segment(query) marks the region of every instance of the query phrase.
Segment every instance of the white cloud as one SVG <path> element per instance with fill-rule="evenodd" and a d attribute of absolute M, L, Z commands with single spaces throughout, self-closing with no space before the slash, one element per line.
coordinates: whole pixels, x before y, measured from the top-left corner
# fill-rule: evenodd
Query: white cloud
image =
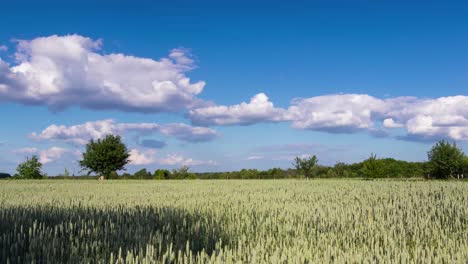
<path fill-rule="evenodd" d="M 130 151 L 129 164 L 134 165 L 149 165 L 147 164 L 155 163 L 155 157 L 154 159 L 155 152 L 154 150 L 150 150 L 140 151 L 136 149 L 131 149 Z"/>
<path fill-rule="evenodd" d="M 328 95 L 294 100 L 288 110 L 286 118 L 292 121 L 292 127 L 299 129 L 318 130 L 323 130 L 329 132 L 351 132 L 359 130 L 368 130 L 373 129 L 374 118 L 382 114 L 385 108 L 384 101 L 368 95 L 362 94 L 338 94 L 334 95 Z"/>
<path fill-rule="evenodd" d="M 193 82 L 186 76 L 187 72 L 197 67 L 188 49 L 180 48 L 171 50 L 167 57 L 159 59 L 145 58 L 116 53 L 106 54 L 101 51 L 102 41 L 78 35 L 51 36 L 19 41 L 14 54 L 16 61 L 14 66 L 0 59 L 0 102 L 15 102 L 44 105 L 56 111 L 72 106 L 77 106 L 93 109 L 112 109 L 126 111 L 149 112 L 163 112 L 188 111 L 188 116 L 192 123 L 205 126 L 214 125 L 249 125 L 264 122 L 289 122 L 293 128 L 304 130 L 313 130 L 336 133 L 350 133 L 360 131 L 366 131 L 376 136 L 385 135 L 387 130 L 398 128 L 406 129 L 407 133 L 403 138 L 414 140 L 443 138 L 468 141 L 468 97 L 463 95 L 434 98 L 401 97 L 381 99 L 365 94 L 335 94 L 295 99 L 287 109 L 276 107 L 263 92 L 252 97 L 250 101 L 230 106 L 212 105 L 198 98 L 205 85 L 203 81 Z M 140 133 L 158 133 L 191 142 L 212 140 L 217 135 L 215 131 L 202 127 L 193 127 L 183 124 L 173 124 L 161 125 L 153 123 L 127 124 L 103 120 L 70 127 L 52 125 L 37 135 L 32 133 L 32 137 L 41 140 L 60 140 L 81 144 L 92 138 L 99 138 L 105 134 L 132 131 Z M 0 50 L 6 51 L 6 46 L 0 45 Z"/>
<path fill-rule="evenodd" d="M 191 158 L 187 158 L 181 155 L 177 154 L 169 154 L 162 158 L 158 158 L 155 150 L 151 149 L 142 150 L 132 149 L 130 151 L 129 164 L 134 165 L 144 165 L 155 164 L 173 166 L 181 166 L 183 165 L 188 166 L 211 165 L 216 165 L 216 162 L 209 160 L 207 161 L 195 160 Z"/>
<path fill-rule="evenodd" d="M 192 142 L 199 142 L 212 140 L 218 136 L 217 132 L 212 129 L 204 127 L 193 127 L 185 124 L 175 123 L 162 125 L 155 123 L 118 123 L 111 119 L 100 120 L 72 126 L 56 125 L 51 125 L 39 133 L 31 133 L 30 137 L 37 140 L 46 140 L 61 141 L 84 145 L 91 139 L 99 139 L 108 134 L 116 134 L 120 135 L 128 132 L 147 133 L 160 133 L 167 136 L 171 136 L 183 141 Z"/>
<path fill-rule="evenodd" d="M 383 126 L 386 128 L 400 128 L 405 126 L 402 124 L 396 123 L 392 118 L 388 118 L 383 121 Z"/>
<path fill-rule="evenodd" d="M 396 97 L 382 100 L 368 95 L 358 95 L 346 94 L 344 95 L 335 95 L 314 97 L 297 101 L 288 110 L 288 115 L 287 119 L 292 120 L 292 127 L 302 129 L 311 129 L 332 132 L 352 132 L 358 130 L 366 130 L 372 133 L 377 133 L 382 130 L 377 129 L 376 124 L 381 123 L 383 128 L 403 128 L 407 130 L 407 135 L 399 138 L 414 140 L 426 139 L 431 140 L 443 138 L 468 141 L 468 96 L 454 96 L 431 99 L 424 99 L 413 97 Z"/>
<path fill-rule="evenodd" d="M 270 102 L 268 97 L 264 93 L 260 93 L 251 98 L 250 103 L 242 102 L 241 104 L 230 106 L 211 106 L 189 110 L 189 117 L 192 121 L 192 123 L 202 125 L 248 125 L 263 122 L 274 122 L 283 121 L 284 109 L 275 108 L 272 102 Z"/>
<path fill-rule="evenodd" d="M 468 141 L 468 96 L 459 96 L 442 97 L 433 99 L 423 99 L 413 98 L 399 99 L 397 98 L 393 100 L 398 102 L 398 107 L 393 107 L 385 114 L 400 124 L 403 124 L 408 132 L 407 139 L 429 139 L 429 140 L 442 138 L 446 138 L 456 140 Z"/>
<path fill-rule="evenodd" d="M 40 150 L 34 147 L 29 147 L 25 148 L 22 148 L 11 151 L 16 154 L 29 155 L 38 154 L 39 158 L 39 161 L 44 164 L 50 163 L 58 160 L 64 156 L 65 154 L 69 155 L 73 155 L 74 157 L 78 157 L 82 154 L 78 151 L 73 151 L 71 150 L 58 147 L 52 147 L 48 149 Z"/>
<path fill-rule="evenodd" d="M 0 51 L 8 51 L 8 47 L 4 45 L 0 45 Z"/>
<path fill-rule="evenodd" d="M 22 148 L 14 150 L 13 149 L 13 153 L 20 154 L 33 154 L 38 152 L 38 149 L 33 147 L 30 147 L 26 148 Z"/>
<path fill-rule="evenodd" d="M 169 57 L 158 60 L 138 57 L 115 53 L 105 54 L 97 52 L 101 49 L 102 41 L 78 35 L 72 35 L 60 36 L 54 35 L 46 37 L 18 41 L 15 57 L 18 65 L 11 66 L 0 60 L 0 101 L 12 101 L 30 104 L 38 104 L 45 105 L 54 110 L 60 110 L 73 105 L 93 109 L 112 109 L 128 111 L 149 112 L 172 112 L 187 109 L 204 103 L 196 97 L 203 91 L 205 83 L 201 81 L 192 83 L 185 73 L 189 70 L 194 68 L 194 62 L 185 49 L 175 49 L 170 52 Z"/>
<path fill-rule="evenodd" d="M 256 155 L 251 156 L 247 157 L 247 160 L 259 160 L 264 158 L 264 156 Z"/>
<path fill-rule="evenodd" d="M 262 122 L 273 122 L 292 121 L 292 127 L 299 129 L 322 130 L 330 132 L 346 132 L 373 128 L 373 120 L 374 116 L 381 115 L 385 108 L 384 101 L 368 95 L 350 94 L 327 95 L 308 98 L 301 98 L 293 100 L 292 105 L 287 109 L 275 108 L 273 104 L 265 94 L 261 93 L 254 96 L 248 104 L 244 102 L 238 105 L 228 106 L 213 106 L 194 109 L 189 111 L 189 116 L 194 124 L 211 125 L 247 125 Z"/>
<path fill-rule="evenodd" d="M 182 165 L 189 166 L 210 165 L 216 165 L 216 162 L 209 160 L 207 161 L 195 160 L 191 158 L 186 158 L 180 155 L 176 154 L 170 154 L 163 158 L 158 160 L 158 163 L 162 165 Z"/>
<path fill-rule="evenodd" d="M 215 106 L 193 109 L 189 111 L 189 117 L 194 124 L 211 125 L 247 125 L 264 122 L 290 122 L 292 127 L 301 130 L 313 130 L 334 133 L 352 133 L 360 131 L 366 131 L 375 136 L 388 136 L 387 129 L 400 128 L 406 129 L 407 135 L 397 137 L 412 140 L 431 140 L 443 138 L 468 141 L 468 96 L 455 96 L 427 99 L 412 97 L 400 97 L 381 99 L 365 94 L 336 94 L 294 99 L 288 109 L 277 108 L 269 101 L 267 96 L 262 93 L 253 97 L 250 102 L 231 106 Z"/>
<path fill-rule="evenodd" d="M 189 70 L 194 68 L 195 66 L 195 62 L 191 57 L 191 55 L 190 50 L 182 48 L 177 48 L 170 51 L 169 57 L 175 61 L 176 63 L 182 67 L 187 67 L 185 68 Z"/>
<path fill-rule="evenodd" d="M 57 147 L 53 147 L 45 150 L 42 150 L 39 155 L 39 161 L 44 164 L 50 163 L 55 161 L 59 159 L 65 154 L 76 154 L 71 151 L 63 148 Z"/>
<path fill-rule="evenodd" d="M 331 96 L 315 97 L 301 100 L 293 106 L 288 109 L 288 119 L 293 120 L 292 126 L 301 129 L 309 129 L 324 130 L 330 132 L 344 132 L 356 130 L 367 130 L 373 133 L 380 131 L 376 128 L 376 123 L 381 123 L 383 128 L 406 128 L 407 136 L 399 137 L 414 140 L 426 139 L 431 140 L 443 138 L 468 141 L 468 96 L 454 96 L 431 99 L 424 99 L 413 97 L 399 97 L 382 100 L 368 95 L 333 95 Z"/>

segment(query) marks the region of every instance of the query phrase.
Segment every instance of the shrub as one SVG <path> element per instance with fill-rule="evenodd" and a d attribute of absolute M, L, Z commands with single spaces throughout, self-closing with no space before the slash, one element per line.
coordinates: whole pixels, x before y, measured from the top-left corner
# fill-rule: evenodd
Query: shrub
<path fill-rule="evenodd" d="M 368 178 L 375 178 L 382 177 L 383 173 L 381 163 L 377 158 L 376 154 L 371 153 L 370 157 L 364 161 L 362 163 L 361 173 L 363 177 Z"/>
<path fill-rule="evenodd" d="M 42 164 L 43 163 L 39 162 L 38 157 L 34 155 L 30 158 L 28 157 L 25 162 L 22 163 L 18 165 L 17 170 L 18 173 L 16 175 L 17 178 L 26 179 L 41 179 L 45 176 L 42 171 Z"/>
<path fill-rule="evenodd" d="M 157 169 L 154 173 L 153 178 L 156 179 L 160 180 L 165 179 L 169 179 L 170 177 L 170 171 L 168 170 L 161 169 Z"/>
<path fill-rule="evenodd" d="M 464 161 L 464 154 L 461 149 L 459 149 L 455 143 L 450 144 L 449 142 L 442 140 L 437 143 L 431 149 L 428 153 L 429 167 L 429 173 L 430 177 L 434 178 L 445 179 L 456 176 L 461 173 Z"/>
<path fill-rule="evenodd" d="M 188 172 L 190 168 L 187 166 L 183 166 L 178 169 L 174 169 L 171 174 L 170 173 L 171 178 L 176 179 L 184 179 L 188 178 Z"/>
<path fill-rule="evenodd" d="M 134 173 L 134 178 L 137 179 L 148 179 L 152 177 L 151 173 L 149 173 L 146 169 L 142 169 Z"/>
<path fill-rule="evenodd" d="M 0 173 L 0 179 L 3 178 L 7 178 L 11 177 L 11 175 L 7 173 Z"/>

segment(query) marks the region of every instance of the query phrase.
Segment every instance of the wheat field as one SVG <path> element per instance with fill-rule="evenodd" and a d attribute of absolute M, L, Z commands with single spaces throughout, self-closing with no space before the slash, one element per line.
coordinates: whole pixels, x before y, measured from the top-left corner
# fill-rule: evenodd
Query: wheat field
<path fill-rule="evenodd" d="M 23 181 L 0 180 L 0 263 L 236 263 L 468 263 L 468 183 L 452 181 L 384 181 L 344 180 L 258 180 L 114 181 L 67 180 Z"/>

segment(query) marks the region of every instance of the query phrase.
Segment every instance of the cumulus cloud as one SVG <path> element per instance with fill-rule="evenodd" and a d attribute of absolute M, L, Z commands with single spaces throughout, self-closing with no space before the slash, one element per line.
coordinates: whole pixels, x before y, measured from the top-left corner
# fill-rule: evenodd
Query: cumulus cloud
<path fill-rule="evenodd" d="M 400 128 L 405 126 L 402 124 L 397 123 L 391 118 L 386 118 L 383 122 L 383 126 L 386 128 Z"/>
<path fill-rule="evenodd" d="M 283 121 L 285 110 L 283 109 L 275 108 L 272 102 L 270 102 L 268 97 L 264 93 L 260 93 L 251 98 L 250 103 L 242 102 L 241 104 L 230 106 L 211 106 L 189 110 L 189 117 L 194 124 L 201 125 L 249 125 L 261 122 L 276 122 Z"/>
<path fill-rule="evenodd" d="M 176 154 L 170 154 L 163 158 L 158 160 L 158 163 L 162 165 L 180 165 L 189 166 L 210 165 L 216 165 L 216 162 L 209 160 L 207 161 L 195 160 L 191 158 L 186 158 L 180 155 Z"/>
<path fill-rule="evenodd" d="M 324 130 L 328 132 L 350 132 L 358 130 L 366 130 L 375 135 L 387 135 L 386 131 L 380 129 L 377 125 L 381 124 L 382 129 L 403 128 L 407 131 L 407 135 L 398 137 L 415 140 L 420 139 L 427 139 L 431 140 L 445 138 L 455 140 L 468 141 L 468 96 L 455 96 L 436 98 L 399 97 L 386 99 L 380 99 L 367 95 L 345 95 L 322 96 L 305 99 L 301 99 L 288 109 L 288 119 L 292 121 L 292 127 L 302 129 Z"/>
<path fill-rule="evenodd" d="M 162 125 L 155 123 L 118 123 L 110 118 L 106 120 L 100 120 L 72 126 L 56 125 L 51 125 L 39 133 L 31 133 L 30 137 L 37 140 L 43 140 L 62 141 L 82 145 L 86 144 L 91 139 L 99 139 L 109 134 L 116 134 L 120 135 L 128 132 L 147 133 L 160 133 L 167 136 L 171 136 L 183 141 L 190 142 L 199 142 L 212 140 L 218 136 L 217 132 L 212 129 L 204 127 L 194 127 L 184 124 L 178 123 L 166 124 Z"/>
<path fill-rule="evenodd" d="M 197 66 L 189 49 L 179 48 L 171 50 L 166 57 L 159 59 L 145 58 L 116 53 L 106 54 L 101 51 L 103 41 L 75 35 L 41 37 L 30 40 L 19 40 L 14 53 L 15 63 L 11 65 L 0 59 L 0 102 L 16 102 L 30 104 L 45 105 L 56 112 L 72 105 L 92 109 L 109 109 L 142 112 L 168 112 L 187 111 L 187 116 L 193 124 L 202 126 L 219 125 L 250 125 L 263 122 L 289 122 L 294 129 L 320 131 L 336 133 L 350 133 L 366 131 L 375 136 L 387 136 L 392 129 L 406 130 L 406 134 L 398 138 L 415 139 L 436 139 L 443 138 L 468 141 L 468 96 L 461 95 L 436 98 L 399 97 L 382 99 L 366 94 L 334 94 L 294 99 L 288 108 L 277 108 L 264 93 L 259 93 L 246 102 L 229 106 L 211 104 L 198 98 L 205 85 L 204 81 L 192 82 L 186 74 Z M 51 139 L 83 144 L 92 138 L 99 138 L 106 134 L 133 131 L 140 133 L 159 133 L 189 142 L 208 141 L 217 136 L 216 132 L 204 127 L 192 127 L 185 124 L 175 124 L 161 125 L 153 123 L 127 124 L 103 120 L 70 127 L 52 125 L 40 133 L 30 135 L 39 140 Z M 6 46 L 0 46 L 0 50 L 6 51 Z"/>
<path fill-rule="evenodd" d="M 207 125 L 248 125 L 263 122 L 279 122 L 290 121 L 292 126 L 298 129 L 321 130 L 329 132 L 350 132 L 360 130 L 369 130 L 373 129 L 374 117 L 380 116 L 385 111 L 385 102 L 381 100 L 368 95 L 354 94 L 345 94 L 329 95 L 306 98 L 301 98 L 293 100 L 291 105 L 288 109 L 276 108 L 264 93 L 260 93 L 251 98 L 249 103 L 244 102 L 238 105 L 228 106 L 211 106 L 189 110 L 189 117 L 194 124 Z"/>
<path fill-rule="evenodd" d="M 155 157 L 154 159 L 155 152 L 154 150 L 150 150 L 140 151 L 136 149 L 131 149 L 130 151 L 129 164 L 134 165 L 149 165 L 147 164 L 155 163 Z"/>
<path fill-rule="evenodd" d="M 425 139 L 430 140 L 443 138 L 468 141 L 468 96 L 454 96 L 435 98 L 400 97 L 381 99 L 365 94 L 336 94 L 294 99 L 288 109 L 276 108 L 264 93 L 254 96 L 249 103 L 243 103 L 231 106 L 211 106 L 189 110 L 189 117 L 194 124 L 207 125 L 247 125 L 264 122 L 289 122 L 293 128 L 303 130 L 312 130 L 333 133 L 350 133 L 366 131 L 374 136 L 381 137 L 390 136 L 389 131 L 396 128 L 401 128 L 407 131 L 406 135 L 396 137 L 413 140 Z"/>
<path fill-rule="evenodd" d="M 44 164 L 50 163 L 55 161 L 59 159 L 65 154 L 74 154 L 73 152 L 67 149 L 62 148 L 58 147 L 54 147 L 44 150 L 42 150 L 39 155 L 39 161 Z"/>
<path fill-rule="evenodd" d="M 77 157 L 82 154 L 77 151 L 73 151 L 71 150 L 58 147 L 52 147 L 48 149 L 40 150 L 34 147 L 29 147 L 25 148 L 22 148 L 13 150 L 12 152 L 16 154 L 29 155 L 38 154 L 39 158 L 39 161 L 44 164 L 50 163 L 58 160 L 67 154 L 68 155 L 72 155 L 76 157 Z"/>
<path fill-rule="evenodd" d="M 149 112 L 172 112 L 186 109 L 204 104 L 197 96 L 202 92 L 205 85 L 204 81 L 192 82 L 185 73 L 195 67 L 193 60 L 185 49 L 175 49 L 171 51 L 168 57 L 157 60 L 126 55 L 118 53 L 104 54 L 100 52 L 102 41 L 78 35 L 72 35 L 60 36 L 54 35 L 46 37 L 18 41 L 15 54 L 17 65 L 12 65 L 0 60 L 0 101 L 10 101 L 31 104 L 45 105 L 54 110 L 61 110 L 70 106 L 77 106 L 93 109 L 113 109 L 126 111 Z"/>
<path fill-rule="evenodd" d="M 442 97 L 433 99 L 428 98 L 426 99 L 413 98 L 402 100 L 404 102 L 399 102 L 399 106 L 392 108 L 385 114 L 404 126 L 408 132 L 408 138 L 431 139 L 447 138 L 457 140 L 468 141 L 468 96 L 459 96 Z"/>
<path fill-rule="evenodd" d="M 332 95 L 318 96 L 309 98 L 293 100 L 292 104 L 287 111 L 287 119 L 292 121 L 292 127 L 297 129 L 318 130 L 323 130 L 329 132 L 352 132 L 360 130 L 369 130 L 373 129 L 374 118 L 381 115 L 385 109 L 385 105 L 384 101 L 368 95 L 358 94 L 338 94 Z"/>
<path fill-rule="evenodd" d="M 155 164 L 173 166 L 188 166 L 211 165 L 216 165 L 216 162 L 209 160 L 208 161 L 196 160 L 191 158 L 187 158 L 181 155 L 177 154 L 169 154 L 164 157 L 158 158 L 156 154 L 157 154 L 155 150 L 151 149 L 142 150 L 132 149 L 130 151 L 129 164 L 134 165 L 144 165 Z"/>

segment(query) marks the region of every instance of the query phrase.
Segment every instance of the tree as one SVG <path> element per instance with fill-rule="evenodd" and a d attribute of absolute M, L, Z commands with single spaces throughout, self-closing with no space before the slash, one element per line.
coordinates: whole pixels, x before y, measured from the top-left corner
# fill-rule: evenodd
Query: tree
<path fill-rule="evenodd" d="M 336 177 L 350 177 L 351 175 L 348 170 L 348 165 L 342 162 L 337 162 L 334 166 L 332 170 L 330 170 L 329 174 L 332 174 L 329 176 Z"/>
<path fill-rule="evenodd" d="M 65 168 L 63 174 L 60 175 L 60 174 L 57 176 L 68 177 L 70 176 L 70 174 L 67 168 Z"/>
<path fill-rule="evenodd" d="M 170 177 L 170 171 L 168 170 L 161 169 L 157 169 L 154 173 L 154 179 L 160 179 L 158 180 L 167 179 Z"/>
<path fill-rule="evenodd" d="M 294 160 L 295 163 L 293 164 L 298 172 L 303 174 L 306 178 L 308 178 L 312 177 L 312 172 L 313 168 L 317 165 L 318 161 L 317 157 L 314 154 L 313 156 L 307 157 L 306 158 L 296 157 Z"/>
<path fill-rule="evenodd" d="M 148 172 L 145 168 L 143 169 L 142 169 L 138 171 L 134 174 L 134 178 L 137 179 L 148 179 L 152 177 L 150 176 L 152 176 L 150 172 Z"/>
<path fill-rule="evenodd" d="M 26 179 L 41 179 L 45 176 L 41 170 L 42 170 L 42 165 L 39 161 L 37 156 L 33 155 L 30 159 L 29 156 L 24 163 L 19 164 L 17 168 L 17 172 L 18 172 L 16 176 L 17 178 Z"/>
<path fill-rule="evenodd" d="M 86 151 L 83 155 L 83 159 L 79 163 L 83 170 L 88 171 L 88 176 L 92 171 L 105 177 L 106 179 L 110 177 L 112 172 L 125 169 L 125 165 L 128 163 L 129 153 L 126 146 L 121 141 L 121 136 L 108 135 L 103 139 L 98 139 L 97 141 L 91 140 L 86 146 Z"/>
<path fill-rule="evenodd" d="M 455 143 L 450 144 L 450 143 L 444 140 L 442 140 L 437 143 L 431 149 L 428 153 L 429 167 L 429 173 L 430 177 L 435 178 L 446 179 L 450 177 L 457 177 L 458 174 L 461 174 L 461 170 L 463 165 L 464 154 L 461 149 L 459 149 Z"/>
<path fill-rule="evenodd" d="M 176 179 L 184 179 L 188 177 L 189 175 L 188 170 L 189 172 L 190 167 L 184 165 L 178 169 L 176 169 L 172 170 L 171 176 Z"/>
<path fill-rule="evenodd" d="M 374 153 L 371 153 L 370 157 L 364 161 L 362 163 L 362 167 L 361 171 L 362 175 L 366 178 L 378 178 L 383 176 L 383 170 L 382 165 L 380 161 Z"/>

